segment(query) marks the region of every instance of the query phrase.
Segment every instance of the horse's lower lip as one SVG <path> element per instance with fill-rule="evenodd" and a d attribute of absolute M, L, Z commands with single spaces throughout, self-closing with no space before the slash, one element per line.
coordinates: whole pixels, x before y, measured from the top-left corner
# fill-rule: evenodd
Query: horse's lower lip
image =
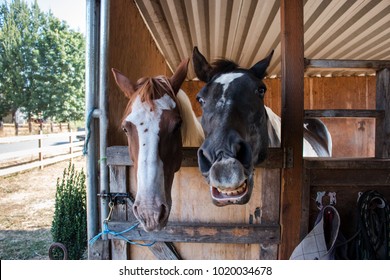
<path fill-rule="evenodd" d="M 238 188 L 226 190 L 222 190 L 219 188 L 214 186 L 210 186 L 210 190 L 211 194 L 213 200 L 219 204 L 230 204 L 239 203 L 244 196 L 248 193 L 248 189 L 247 180 L 245 180 Z"/>

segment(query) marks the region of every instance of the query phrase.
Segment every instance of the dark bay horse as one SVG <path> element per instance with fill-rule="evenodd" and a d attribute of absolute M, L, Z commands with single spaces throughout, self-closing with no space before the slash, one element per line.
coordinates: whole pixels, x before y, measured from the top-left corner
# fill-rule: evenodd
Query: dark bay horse
<path fill-rule="evenodd" d="M 231 204 L 244 204 L 249 201 L 253 187 L 253 174 L 255 164 L 265 161 L 268 146 L 280 146 L 280 118 L 270 109 L 264 105 L 264 96 L 267 88 L 262 80 L 266 74 L 266 70 L 270 63 L 273 52 L 264 59 L 258 62 L 249 69 L 240 68 L 236 63 L 228 60 L 219 60 L 210 65 L 195 46 L 193 53 L 193 60 L 195 72 L 200 80 L 206 83 L 197 96 L 203 112 L 201 122 L 205 135 L 205 140 L 198 151 L 198 157 L 199 169 L 208 182 L 213 203 L 219 206 Z M 317 119 L 307 119 L 304 125 L 304 150 L 310 151 L 303 156 L 331 156 L 331 140 L 329 132 L 323 123 Z"/>
<path fill-rule="evenodd" d="M 189 59 L 181 62 L 172 77 L 159 76 L 151 78 L 140 78 L 137 83 L 133 83 L 124 75 L 117 70 L 112 69 L 117 84 L 129 100 L 122 122 L 122 127 L 127 136 L 129 147 L 129 153 L 134 165 L 136 176 L 137 192 L 133 208 L 134 214 L 146 231 L 157 231 L 162 229 L 167 223 L 172 204 L 171 191 L 174 174 L 180 168 L 182 156 L 181 148 L 183 144 L 189 146 L 199 146 L 203 140 L 203 131 L 195 116 L 187 96 L 180 88 L 187 74 L 187 70 Z"/>

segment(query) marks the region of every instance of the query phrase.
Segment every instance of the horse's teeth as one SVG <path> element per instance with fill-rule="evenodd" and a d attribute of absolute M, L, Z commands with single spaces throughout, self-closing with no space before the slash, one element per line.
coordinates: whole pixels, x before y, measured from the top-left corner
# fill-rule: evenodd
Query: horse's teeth
<path fill-rule="evenodd" d="M 230 196 L 232 196 L 240 194 L 244 192 L 246 188 L 245 183 L 243 183 L 240 187 L 234 190 L 225 190 L 217 187 L 217 189 L 220 193 Z"/>

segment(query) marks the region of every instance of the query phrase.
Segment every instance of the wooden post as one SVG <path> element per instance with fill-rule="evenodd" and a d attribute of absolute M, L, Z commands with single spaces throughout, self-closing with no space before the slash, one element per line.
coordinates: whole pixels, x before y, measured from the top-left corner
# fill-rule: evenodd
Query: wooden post
<path fill-rule="evenodd" d="M 73 163 L 73 156 L 72 158 L 73 152 L 73 138 L 72 131 L 70 128 L 70 133 L 71 133 L 69 137 L 69 142 L 70 146 L 69 149 L 69 153 L 71 157 L 70 158 L 70 162 Z"/>
<path fill-rule="evenodd" d="M 304 54 L 303 31 L 303 0 L 281 0 L 281 50 L 282 54 L 281 58 L 282 80 L 282 147 L 285 151 L 291 150 L 293 155 L 292 162 L 292 168 L 285 168 L 282 173 L 281 198 L 281 244 L 279 247 L 279 259 L 288 259 L 300 240 L 300 236 L 302 201 L 303 169 L 303 161 L 302 157 L 303 145 L 303 126 L 304 104 Z"/>
<path fill-rule="evenodd" d="M 378 121 L 378 118 L 376 121 L 376 126 L 375 149 L 375 156 L 378 158 L 390 158 L 390 68 L 386 68 L 380 70 L 376 72 L 376 110 L 385 110 L 385 115 L 383 120 Z"/>
<path fill-rule="evenodd" d="M 41 129 L 39 132 L 40 137 L 41 136 L 38 140 L 38 146 L 40 150 L 39 153 L 39 161 L 42 162 L 43 160 L 43 152 L 42 150 L 43 146 L 42 141 L 43 143 L 42 134 L 43 136 L 43 132 Z M 43 164 L 41 164 L 40 167 L 41 171 L 43 168 Z"/>
<path fill-rule="evenodd" d="M 110 191 L 112 192 L 127 193 L 127 182 L 128 176 L 126 170 L 126 166 L 116 166 L 112 165 L 114 166 L 109 166 L 110 176 Z M 127 242 L 123 240 L 111 240 L 111 255 L 113 260 L 125 260 L 129 259 L 129 250 Z M 127 220 L 127 204 L 119 204 L 115 206 L 115 211 L 113 213 L 112 217 L 114 220 L 125 221 Z"/>

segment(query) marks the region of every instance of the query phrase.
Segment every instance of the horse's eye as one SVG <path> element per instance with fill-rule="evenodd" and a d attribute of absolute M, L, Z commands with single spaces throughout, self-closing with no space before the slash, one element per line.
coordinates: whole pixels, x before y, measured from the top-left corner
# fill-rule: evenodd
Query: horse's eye
<path fill-rule="evenodd" d="M 201 97 L 197 96 L 196 98 L 200 105 L 203 106 L 205 104 L 205 100 Z"/>
<path fill-rule="evenodd" d="M 256 89 L 256 94 L 260 96 L 259 97 L 263 98 L 265 94 L 266 90 L 264 87 L 260 87 Z"/>
<path fill-rule="evenodd" d="M 126 133 L 127 133 L 127 129 L 124 127 L 122 127 L 123 131 Z"/>
<path fill-rule="evenodd" d="M 177 122 L 174 127 L 173 132 L 179 131 L 180 130 L 182 125 L 182 121 L 181 120 Z"/>

